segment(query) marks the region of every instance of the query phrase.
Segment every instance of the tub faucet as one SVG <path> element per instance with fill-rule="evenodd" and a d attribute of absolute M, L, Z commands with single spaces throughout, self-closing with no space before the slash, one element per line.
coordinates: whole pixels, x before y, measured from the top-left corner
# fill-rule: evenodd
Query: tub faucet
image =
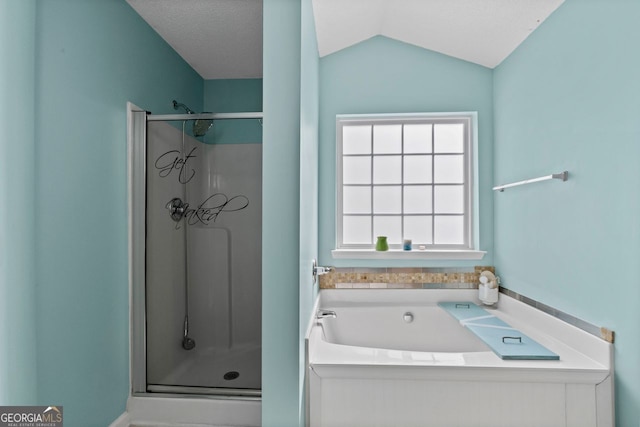
<path fill-rule="evenodd" d="M 337 318 L 337 316 L 336 312 L 331 310 L 319 309 L 316 314 L 316 319 L 331 318 Z"/>

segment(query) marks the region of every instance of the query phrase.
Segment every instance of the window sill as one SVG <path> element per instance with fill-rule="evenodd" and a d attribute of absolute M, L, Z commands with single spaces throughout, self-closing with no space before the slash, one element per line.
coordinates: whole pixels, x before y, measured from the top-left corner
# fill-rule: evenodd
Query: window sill
<path fill-rule="evenodd" d="M 337 249 L 331 251 L 333 259 L 425 259 L 448 260 L 479 260 L 483 258 L 487 251 L 469 250 L 416 250 L 408 251 L 400 250 L 378 251 L 371 249 Z"/>

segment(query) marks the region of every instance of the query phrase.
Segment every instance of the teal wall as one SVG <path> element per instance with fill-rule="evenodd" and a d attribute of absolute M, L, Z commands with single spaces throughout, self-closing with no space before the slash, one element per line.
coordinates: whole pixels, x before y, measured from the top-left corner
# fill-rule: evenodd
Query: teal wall
<path fill-rule="evenodd" d="M 298 0 L 263 0 L 263 101 L 264 111 L 263 144 L 263 304 L 262 308 L 263 372 L 262 422 L 264 427 L 286 427 L 299 425 L 299 308 L 300 206 L 300 134 L 301 6 Z"/>
<path fill-rule="evenodd" d="M 495 71 L 495 183 L 504 183 L 569 170 L 569 179 L 566 183 L 548 182 L 505 191 L 495 195 L 495 262 L 504 286 L 597 325 L 605 326 L 616 331 L 615 350 L 617 425 L 621 427 L 637 426 L 640 419 L 640 342 L 638 328 L 640 324 L 640 286 L 636 270 L 640 253 L 640 107 L 640 55 L 635 45 L 640 38 L 640 3 L 636 1 L 568 0 Z"/>
<path fill-rule="evenodd" d="M 0 4 L 0 197 L 2 203 L 0 210 L 0 405 L 36 404 L 37 395 L 35 280 L 34 268 L 35 244 L 34 226 L 35 222 L 35 164 L 34 160 L 35 138 L 33 119 L 35 104 L 34 82 L 35 64 L 34 54 L 36 9 L 34 0 L 2 0 Z"/>
<path fill-rule="evenodd" d="M 178 99 L 196 110 L 202 109 L 203 81 L 123 0 L 42 0 L 37 2 L 35 53 L 36 115 L 19 128 L 23 131 L 35 126 L 35 221 L 38 400 L 41 404 L 64 405 L 65 427 L 106 426 L 124 411 L 128 390 L 128 319 L 126 137 L 126 102 L 130 101 L 155 113 L 172 113 L 172 99 Z"/>
<path fill-rule="evenodd" d="M 301 93 L 300 124 L 300 267 L 299 285 L 300 289 L 299 308 L 299 385 L 300 425 L 304 425 L 305 408 L 304 391 L 306 375 L 304 338 L 319 285 L 312 282 L 312 260 L 318 258 L 318 138 L 319 116 L 319 61 L 314 18 L 311 0 L 301 0 L 301 76 L 300 89 Z"/>
<path fill-rule="evenodd" d="M 264 0 L 264 112 L 263 426 L 299 426 L 302 414 L 301 340 L 315 288 L 300 289 L 317 243 L 322 264 L 369 265 L 367 261 L 332 260 L 335 231 L 335 114 L 348 113 L 439 111 L 479 111 L 480 248 L 489 251 L 482 263 L 495 263 L 507 287 L 616 332 L 616 390 L 618 427 L 636 426 L 640 417 L 640 380 L 637 303 L 640 290 L 632 268 L 639 256 L 640 170 L 634 163 L 640 156 L 640 58 L 630 47 L 640 36 L 640 4 L 631 0 L 568 0 L 503 65 L 491 70 L 381 37 L 377 37 L 317 61 L 310 0 Z M 12 210 L 0 209 L 0 342 L 12 344 L 0 346 L 0 404 L 64 404 L 66 426 L 106 426 L 123 411 L 128 390 L 128 320 L 126 166 L 126 101 L 158 113 L 171 113 L 174 98 L 200 112 L 236 108 L 234 93 L 241 89 L 235 81 L 204 81 L 122 0 L 2 0 L 0 4 L 0 76 L 0 118 L 0 200 L 12 200 Z M 491 185 L 569 169 L 570 181 L 539 184 L 493 195 Z M 320 158 L 319 183 L 313 181 L 314 154 Z M 304 191 L 318 184 L 319 204 Z M 320 221 L 318 242 L 309 230 Z M 251 102 L 257 102 L 258 88 L 251 87 Z"/>
<path fill-rule="evenodd" d="M 204 96 L 203 111 L 218 113 L 241 112 L 259 112 L 263 110 L 262 99 L 263 86 L 262 79 L 221 79 L 217 80 L 205 80 L 204 85 Z M 258 120 L 218 120 L 210 130 L 204 140 L 208 143 L 222 144 L 229 143 L 262 143 L 262 126 Z"/>
<path fill-rule="evenodd" d="M 487 68 L 390 39 L 379 36 L 320 59 L 320 87 L 319 200 L 320 211 L 319 254 L 321 263 L 338 266 L 403 266 L 491 265 L 493 261 L 493 209 L 491 189 L 492 183 L 493 106 L 492 71 Z M 457 112 L 462 111 L 478 111 L 479 215 L 479 228 L 480 250 L 488 251 L 482 261 L 387 261 L 382 265 L 376 260 L 333 260 L 330 251 L 335 248 L 335 186 L 336 140 L 335 119 L 337 114 L 395 113 L 418 112 Z"/>

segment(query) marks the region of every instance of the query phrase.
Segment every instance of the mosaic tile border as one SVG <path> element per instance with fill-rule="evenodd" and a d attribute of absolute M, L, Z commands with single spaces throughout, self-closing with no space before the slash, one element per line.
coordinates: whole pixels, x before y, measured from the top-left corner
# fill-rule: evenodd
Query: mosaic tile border
<path fill-rule="evenodd" d="M 495 272 L 494 266 L 477 266 L 466 268 L 457 268 L 453 267 L 447 268 L 338 268 L 327 274 L 320 276 L 320 289 L 352 289 L 356 288 L 371 289 L 473 289 L 478 287 L 480 272 L 487 270 Z"/>

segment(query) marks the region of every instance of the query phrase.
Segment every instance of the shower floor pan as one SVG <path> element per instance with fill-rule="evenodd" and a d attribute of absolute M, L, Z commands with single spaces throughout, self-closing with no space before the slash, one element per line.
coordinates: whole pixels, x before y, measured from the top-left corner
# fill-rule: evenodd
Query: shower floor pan
<path fill-rule="evenodd" d="M 182 363 L 156 384 L 148 384 L 147 388 L 148 392 L 199 394 L 261 397 L 261 346 L 241 346 L 228 349 L 222 349 L 209 348 L 195 354 L 193 358 Z"/>

